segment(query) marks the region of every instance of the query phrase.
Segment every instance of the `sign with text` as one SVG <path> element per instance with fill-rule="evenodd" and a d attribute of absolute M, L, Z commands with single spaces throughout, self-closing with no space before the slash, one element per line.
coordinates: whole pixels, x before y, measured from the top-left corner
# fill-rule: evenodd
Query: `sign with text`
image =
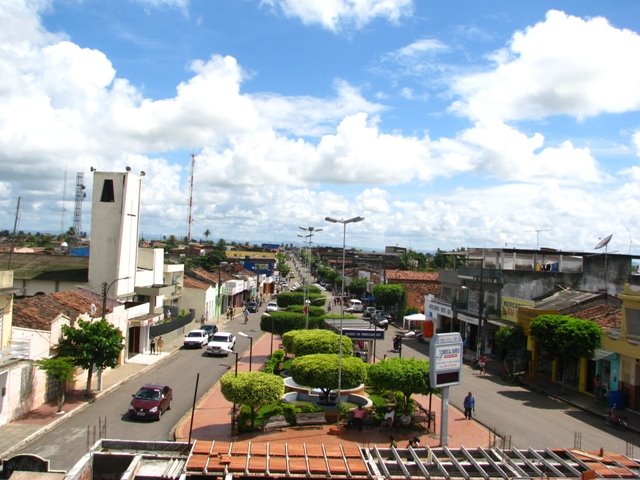
<path fill-rule="evenodd" d="M 430 345 L 430 365 L 429 369 L 430 383 L 432 388 L 442 387 L 459 384 L 463 360 L 463 342 L 459 332 L 452 333 L 436 334 L 432 339 Z"/>
<path fill-rule="evenodd" d="M 342 334 L 352 339 L 361 340 L 370 340 L 377 339 L 381 340 L 384 339 L 384 329 L 358 329 L 342 328 Z"/>

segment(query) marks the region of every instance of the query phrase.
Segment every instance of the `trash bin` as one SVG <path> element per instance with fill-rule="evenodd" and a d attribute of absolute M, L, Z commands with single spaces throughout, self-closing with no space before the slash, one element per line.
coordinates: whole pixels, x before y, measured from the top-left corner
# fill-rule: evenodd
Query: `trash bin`
<path fill-rule="evenodd" d="M 618 410 L 622 410 L 625 408 L 624 401 L 624 396 L 622 391 L 610 391 L 608 397 L 608 404 L 610 407 L 614 404 L 616 405 L 616 409 Z"/>

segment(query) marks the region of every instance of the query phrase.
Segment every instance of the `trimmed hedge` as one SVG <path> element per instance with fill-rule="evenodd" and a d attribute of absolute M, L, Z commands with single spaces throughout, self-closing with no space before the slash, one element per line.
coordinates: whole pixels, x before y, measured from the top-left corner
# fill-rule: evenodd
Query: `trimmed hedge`
<path fill-rule="evenodd" d="M 297 291 L 293 292 L 283 292 L 279 293 L 277 299 L 279 308 L 286 308 L 292 305 L 304 305 L 305 295 L 303 291 Z M 310 293 L 305 297 L 310 300 L 312 305 L 317 306 L 324 306 L 326 302 L 326 297 L 320 293 Z"/>

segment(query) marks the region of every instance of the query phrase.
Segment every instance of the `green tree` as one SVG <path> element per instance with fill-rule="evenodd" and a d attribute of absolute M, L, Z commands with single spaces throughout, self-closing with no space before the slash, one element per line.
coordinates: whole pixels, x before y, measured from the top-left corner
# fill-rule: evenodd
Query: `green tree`
<path fill-rule="evenodd" d="M 518 354 L 526 348 L 526 336 L 521 325 L 513 324 L 515 325 L 502 325 L 496 333 L 494 338 L 496 345 L 503 349 L 505 356 L 505 362 L 508 371 L 512 372 L 516 371 L 517 367 L 516 362 L 517 362 Z"/>
<path fill-rule="evenodd" d="M 349 292 L 354 296 L 358 298 L 362 298 L 365 294 L 368 283 L 368 280 L 365 278 L 357 278 L 352 281 L 349 287 Z"/>
<path fill-rule="evenodd" d="M 205 241 L 208 241 L 209 237 L 210 237 L 211 233 L 210 229 L 207 228 L 203 233 L 204 237 L 205 237 Z"/>
<path fill-rule="evenodd" d="M 551 358 L 558 360 L 562 367 L 562 374 L 561 385 L 564 389 L 567 366 L 570 360 L 582 357 L 591 358 L 596 348 L 600 347 L 601 337 L 601 330 L 598 324 L 590 320 L 586 320 L 564 315 L 553 315 L 549 314 L 539 316 L 533 319 L 530 325 L 531 334 L 544 352 Z"/>
<path fill-rule="evenodd" d="M 429 362 L 425 360 L 421 360 L 409 358 L 391 358 L 371 365 L 368 370 L 368 382 L 374 389 L 384 391 L 400 391 L 403 395 L 403 410 L 408 411 L 412 394 L 426 394 L 436 392 L 436 389 L 431 389 L 429 382 Z"/>
<path fill-rule="evenodd" d="M 262 372 L 243 372 L 236 374 L 229 372 L 222 376 L 220 380 L 221 391 L 225 399 L 236 404 L 243 405 L 249 407 L 251 412 L 251 428 L 254 429 L 256 412 L 263 406 L 272 403 L 278 402 L 284 393 L 284 380 L 280 376 Z"/>
<path fill-rule="evenodd" d="M 337 288 L 337 286 L 340 280 L 341 276 L 337 271 L 329 267 L 324 266 L 319 268 L 318 272 L 321 279 Z"/>
<path fill-rule="evenodd" d="M 336 354 L 340 353 L 340 334 L 327 330 L 295 330 L 285 333 L 282 337 L 283 344 L 287 352 L 292 354 L 297 357 L 319 353 Z M 342 349 L 343 355 L 351 356 L 353 348 L 352 341 L 349 337 L 343 335 L 342 342 Z"/>
<path fill-rule="evenodd" d="M 54 357 L 52 358 L 42 359 L 35 362 L 38 368 L 46 372 L 47 376 L 51 379 L 59 383 L 60 387 L 58 397 L 57 412 L 62 412 L 62 408 L 65 400 L 65 396 L 68 382 L 73 379 L 74 371 L 75 367 L 73 363 L 73 359 L 66 357 Z"/>
<path fill-rule="evenodd" d="M 277 261 L 276 268 L 280 274 L 280 278 L 283 279 L 287 278 L 290 272 L 290 268 L 286 262 L 286 257 L 284 253 L 278 253 L 276 256 Z"/>
<path fill-rule="evenodd" d="M 295 358 L 292 363 L 291 370 L 293 380 L 298 384 L 321 390 L 327 402 L 330 392 L 338 388 L 339 369 L 341 370 L 340 379 L 340 388 L 345 390 L 355 388 L 364 383 L 367 371 L 367 365 L 361 359 L 351 356 L 343 356 L 340 368 L 339 354 L 314 354 Z"/>
<path fill-rule="evenodd" d="M 87 370 L 86 394 L 91 395 L 91 381 L 94 367 L 100 371 L 108 367 L 116 367 L 120 353 L 124 346 L 124 339 L 120 330 L 103 319 L 99 320 L 89 321 L 79 320 L 77 327 L 65 325 L 61 328 L 63 336 L 58 345 L 59 356 L 72 358 L 75 365 Z"/>
<path fill-rule="evenodd" d="M 399 317 L 401 312 L 403 312 L 405 303 L 406 295 L 404 287 L 402 285 L 394 284 L 376 284 L 373 289 L 373 294 L 377 307 L 390 310 L 395 312 L 396 317 Z"/>

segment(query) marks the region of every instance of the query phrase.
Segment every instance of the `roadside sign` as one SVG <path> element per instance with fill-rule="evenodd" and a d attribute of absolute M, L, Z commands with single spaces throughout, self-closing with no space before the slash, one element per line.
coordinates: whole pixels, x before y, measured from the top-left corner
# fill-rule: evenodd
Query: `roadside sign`
<path fill-rule="evenodd" d="M 430 359 L 429 374 L 430 384 L 432 388 L 444 387 L 459 384 L 463 360 L 463 343 L 460 333 L 454 332 L 455 333 L 436 334 L 431 341 L 430 346 Z"/>

